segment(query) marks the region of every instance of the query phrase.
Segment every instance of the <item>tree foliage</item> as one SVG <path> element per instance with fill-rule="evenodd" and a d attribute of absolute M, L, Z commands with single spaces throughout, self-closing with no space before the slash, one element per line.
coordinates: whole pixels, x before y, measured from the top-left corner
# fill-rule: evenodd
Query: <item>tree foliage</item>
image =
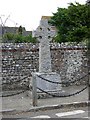
<path fill-rule="evenodd" d="M 18 34 L 21 35 L 22 35 L 23 30 L 22 26 L 19 26 L 18 30 Z"/>
<path fill-rule="evenodd" d="M 36 38 L 32 37 L 32 35 L 30 33 L 28 36 L 24 36 L 21 34 L 16 34 L 10 33 L 6 33 L 3 37 L 2 43 L 3 42 L 7 42 L 20 43 L 31 43 L 29 42 L 34 43 L 38 42 L 37 41 Z"/>
<path fill-rule="evenodd" d="M 90 6 L 85 4 L 86 5 L 82 5 L 76 2 L 75 4 L 71 3 L 69 4 L 68 8 L 58 8 L 56 13 L 53 13 L 53 16 L 52 16 L 50 21 L 48 22 L 51 24 L 55 26 L 56 26 L 57 30 L 57 36 L 55 37 L 55 41 L 60 42 L 69 42 L 67 41 L 76 42 L 80 42 L 85 40 L 89 38 L 90 36 Z"/>

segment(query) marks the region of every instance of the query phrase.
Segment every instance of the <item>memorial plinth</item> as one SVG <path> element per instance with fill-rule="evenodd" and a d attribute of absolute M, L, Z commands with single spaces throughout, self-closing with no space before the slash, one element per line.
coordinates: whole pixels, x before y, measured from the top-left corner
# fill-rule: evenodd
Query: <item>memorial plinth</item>
<path fill-rule="evenodd" d="M 40 88 L 42 90 L 48 92 L 52 92 L 55 91 L 53 92 L 57 91 L 56 92 L 61 90 L 61 86 L 62 85 L 58 84 L 52 82 L 61 82 L 60 75 L 55 72 L 47 73 L 43 73 L 37 72 L 32 74 L 34 75 L 36 80 L 37 88 Z M 40 92 L 40 90 L 39 89 L 36 91 Z"/>

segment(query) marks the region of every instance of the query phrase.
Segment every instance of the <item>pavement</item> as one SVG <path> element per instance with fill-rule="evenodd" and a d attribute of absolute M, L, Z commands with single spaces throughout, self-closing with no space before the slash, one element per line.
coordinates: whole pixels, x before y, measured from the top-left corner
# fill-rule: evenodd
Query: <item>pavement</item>
<path fill-rule="evenodd" d="M 69 97 L 55 97 L 40 99 L 37 100 L 37 106 L 34 107 L 32 103 L 33 103 L 32 97 L 32 93 L 31 91 L 27 91 L 24 93 L 18 95 L 7 97 L 5 97 L 1 98 L 2 104 L 1 103 L 2 107 L 0 111 L 1 112 L 23 112 L 32 111 L 45 110 L 54 109 L 66 107 L 70 107 L 74 106 L 75 107 L 79 107 L 88 106 L 88 87 L 87 89 L 80 93 L 76 95 Z M 69 87 L 65 87 L 61 88 L 65 91 L 68 91 L 68 93 L 75 93 L 75 92 L 80 90 L 84 88 L 86 86 L 71 86 Z"/>

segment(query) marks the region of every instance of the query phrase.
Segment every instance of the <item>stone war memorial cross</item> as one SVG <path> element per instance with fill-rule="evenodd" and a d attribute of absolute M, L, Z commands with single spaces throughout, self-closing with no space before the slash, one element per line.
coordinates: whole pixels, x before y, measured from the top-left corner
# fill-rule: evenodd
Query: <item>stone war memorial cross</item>
<path fill-rule="evenodd" d="M 55 33 L 55 30 L 52 30 L 52 29 L 45 20 L 44 22 L 46 23 L 42 23 L 41 21 L 41 24 L 37 29 L 35 33 L 35 37 L 37 38 L 40 43 L 39 44 L 39 72 L 41 73 L 45 72 L 43 73 L 47 73 L 52 72 L 51 67 L 51 60 L 50 51 L 50 47 L 49 43 L 55 35 L 56 31 Z"/>
<path fill-rule="evenodd" d="M 48 20 L 46 19 L 41 19 L 40 24 L 36 30 L 37 31 L 33 31 L 33 37 L 36 37 L 38 39 L 39 43 L 39 72 L 34 73 L 31 75 L 35 77 L 34 78 L 36 81 L 36 86 L 41 89 L 45 91 L 54 91 L 61 90 L 61 86 L 59 83 L 59 85 L 48 82 L 44 80 L 41 79 L 44 78 L 51 81 L 57 82 L 61 82 L 60 75 L 55 72 L 52 72 L 51 63 L 51 59 L 50 46 L 50 42 L 55 35 L 56 33 L 55 29 L 53 29 L 54 27 L 49 25 L 48 22 Z M 41 76 L 43 78 L 41 78 L 37 76 Z M 37 90 L 38 92 L 40 91 L 38 90 Z"/>

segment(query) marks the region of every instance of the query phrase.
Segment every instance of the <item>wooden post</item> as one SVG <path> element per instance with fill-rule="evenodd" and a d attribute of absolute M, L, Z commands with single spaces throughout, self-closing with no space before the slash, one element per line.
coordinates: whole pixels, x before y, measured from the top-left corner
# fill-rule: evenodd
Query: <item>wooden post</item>
<path fill-rule="evenodd" d="M 88 64 L 87 63 L 88 67 L 88 74 L 89 72 L 88 79 L 88 111 L 90 111 L 90 106 L 89 108 L 90 102 L 90 37 L 88 40 L 88 48 L 87 52 Z M 89 114 L 89 113 L 88 112 L 88 114 Z"/>
<path fill-rule="evenodd" d="M 89 58 L 88 63 L 88 74 L 89 72 L 88 79 L 88 95 L 89 105 L 90 103 L 90 49 L 89 51 L 89 55 L 88 60 Z"/>
<path fill-rule="evenodd" d="M 33 99 L 32 103 L 33 101 L 33 106 L 37 106 L 37 89 L 36 78 L 34 74 L 32 77 L 32 101 Z"/>

